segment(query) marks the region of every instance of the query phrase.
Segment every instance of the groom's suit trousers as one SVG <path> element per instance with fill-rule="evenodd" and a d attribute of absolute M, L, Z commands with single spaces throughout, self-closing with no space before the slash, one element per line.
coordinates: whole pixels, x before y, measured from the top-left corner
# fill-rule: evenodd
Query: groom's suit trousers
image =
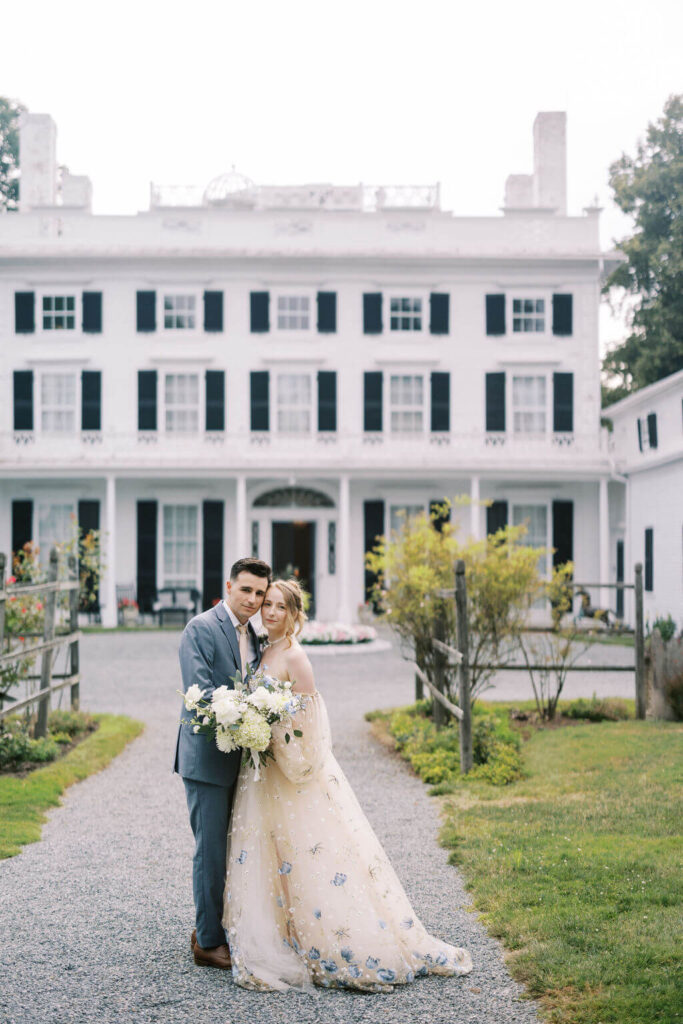
<path fill-rule="evenodd" d="M 212 948 L 226 942 L 226 936 L 222 924 L 227 848 L 228 827 L 234 786 L 225 787 L 185 778 L 184 783 L 191 825 L 195 840 L 195 851 L 193 861 L 193 890 L 196 915 L 197 943 L 203 948 Z"/>

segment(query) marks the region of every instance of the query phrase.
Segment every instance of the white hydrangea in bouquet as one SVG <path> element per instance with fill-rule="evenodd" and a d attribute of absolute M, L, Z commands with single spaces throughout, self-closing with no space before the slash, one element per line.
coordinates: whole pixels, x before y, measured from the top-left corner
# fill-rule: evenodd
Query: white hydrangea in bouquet
<path fill-rule="evenodd" d="M 254 672 L 248 671 L 244 682 L 239 672 L 232 679 L 234 690 L 225 685 L 215 688 L 210 697 L 204 697 L 205 692 L 195 683 L 183 695 L 186 710 L 196 713 L 189 725 L 195 734 L 201 734 L 214 740 L 219 750 L 227 754 L 238 749 L 243 749 L 242 763 L 251 765 L 255 771 L 255 780 L 260 779 L 260 767 L 275 756 L 269 748 L 272 735 L 272 726 L 277 723 L 293 727 L 293 716 L 307 704 L 305 694 L 293 694 L 291 681 L 281 681 L 266 674 L 262 668 Z M 301 738 L 303 732 L 292 727 L 291 734 Z M 285 732 L 285 742 L 290 742 L 290 732 Z"/>

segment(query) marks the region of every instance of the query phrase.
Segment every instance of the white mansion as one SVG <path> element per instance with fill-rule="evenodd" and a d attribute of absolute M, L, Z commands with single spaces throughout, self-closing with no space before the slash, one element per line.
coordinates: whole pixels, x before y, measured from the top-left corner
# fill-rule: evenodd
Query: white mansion
<path fill-rule="evenodd" d="M 196 586 L 206 608 L 222 593 L 231 561 L 244 554 L 259 554 L 280 571 L 295 565 L 313 594 L 317 618 L 353 620 L 366 596 L 364 553 L 399 517 L 447 497 L 470 495 L 473 504 L 455 508 L 464 533 L 479 537 L 503 523 L 528 521 L 530 543 L 555 548 L 554 561 L 575 560 L 577 579 L 598 582 L 616 578 L 618 545 L 625 533 L 623 489 L 601 425 L 597 310 L 606 257 L 599 249 L 599 209 L 566 215 L 565 114 L 541 112 L 534 123 L 534 173 L 507 177 L 503 215 L 458 218 L 440 208 L 438 187 L 257 186 L 234 172 L 215 179 L 205 190 L 152 187 L 150 209 L 133 216 L 92 215 L 90 181 L 56 168 L 55 124 L 48 115 L 26 115 L 21 132 L 21 210 L 0 217 L 0 550 L 9 551 L 34 538 L 44 550 L 68 531 L 72 519 L 104 531 L 106 572 L 100 595 L 104 624 L 116 622 L 116 585 L 132 584 L 144 610 L 163 586 Z"/>

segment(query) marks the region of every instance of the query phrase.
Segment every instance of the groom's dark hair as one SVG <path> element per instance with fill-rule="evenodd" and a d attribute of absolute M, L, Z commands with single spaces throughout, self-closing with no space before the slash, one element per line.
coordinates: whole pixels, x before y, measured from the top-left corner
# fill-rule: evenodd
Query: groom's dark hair
<path fill-rule="evenodd" d="M 241 572 L 247 572 L 259 577 L 267 578 L 269 584 L 272 579 L 272 569 L 265 561 L 251 557 L 247 557 L 237 560 L 232 566 L 230 572 L 230 581 L 235 580 Z"/>

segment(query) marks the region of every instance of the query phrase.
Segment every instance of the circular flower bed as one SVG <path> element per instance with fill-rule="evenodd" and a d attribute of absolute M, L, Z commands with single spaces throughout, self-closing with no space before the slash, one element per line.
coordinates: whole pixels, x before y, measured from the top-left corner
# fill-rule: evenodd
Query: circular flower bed
<path fill-rule="evenodd" d="M 336 622 L 328 623 L 312 620 L 306 622 L 297 639 L 304 645 L 315 645 L 342 644 L 346 645 L 367 643 L 377 639 L 377 632 L 373 627 L 365 625 L 350 625 Z"/>

